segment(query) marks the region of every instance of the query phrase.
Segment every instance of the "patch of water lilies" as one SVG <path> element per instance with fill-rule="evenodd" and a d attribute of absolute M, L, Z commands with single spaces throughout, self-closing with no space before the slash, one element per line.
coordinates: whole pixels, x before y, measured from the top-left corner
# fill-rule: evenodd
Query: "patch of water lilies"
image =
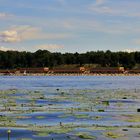
<path fill-rule="evenodd" d="M 68 89 L 64 90 L 60 89 L 36 90 L 35 91 L 29 90 L 10 89 L 8 90 L 0 90 L 0 127 L 9 128 L 23 128 L 32 132 L 32 137 L 19 138 L 19 140 L 31 140 L 35 137 L 50 138 L 57 140 L 57 136 L 65 135 L 65 139 L 95 139 L 101 136 L 103 137 L 115 139 L 124 138 L 128 136 L 128 134 L 118 133 L 115 131 L 121 128 L 124 133 L 127 127 L 128 128 L 136 129 L 140 128 L 140 115 L 138 111 L 137 111 L 140 105 L 140 91 L 138 88 L 137 91 L 133 90 L 119 90 L 108 90 L 72 89 Z M 85 131 L 77 131 L 81 128 L 87 129 Z"/>

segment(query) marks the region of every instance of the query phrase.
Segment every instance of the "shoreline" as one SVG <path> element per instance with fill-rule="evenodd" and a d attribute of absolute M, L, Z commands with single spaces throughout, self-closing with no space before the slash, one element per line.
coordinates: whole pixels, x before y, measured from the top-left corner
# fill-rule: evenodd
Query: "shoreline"
<path fill-rule="evenodd" d="M 0 76 L 140 76 L 140 72 L 139 74 L 129 74 L 131 73 L 127 74 L 129 73 L 125 74 L 121 74 L 123 73 L 119 74 L 106 74 L 108 73 L 104 74 L 90 74 L 92 73 L 88 74 L 69 74 L 65 73 L 61 74 L 63 73 L 55 74 L 49 74 L 40 73 L 36 74 L 25 74 L 27 75 L 21 74 L 10 74 L 6 75 L 4 74 L 0 74 Z"/>

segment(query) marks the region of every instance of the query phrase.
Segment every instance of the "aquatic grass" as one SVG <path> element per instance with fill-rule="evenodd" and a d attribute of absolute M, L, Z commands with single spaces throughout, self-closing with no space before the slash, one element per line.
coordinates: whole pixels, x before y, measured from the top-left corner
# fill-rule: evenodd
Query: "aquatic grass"
<path fill-rule="evenodd" d="M 112 126 L 92 126 L 85 128 L 88 130 L 96 130 L 94 131 L 100 130 L 104 130 L 102 131 L 109 130 L 115 130 L 119 128 L 120 127 Z"/>
<path fill-rule="evenodd" d="M 29 119 L 33 117 L 30 116 L 15 116 L 16 119 Z"/>
<path fill-rule="evenodd" d="M 89 114 L 79 114 L 71 113 L 67 113 L 59 116 L 57 117 L 61 118 L 74 117 L 78 119 L 81 119 L 90 118 Z"/>
<path fill-rule="evenodd" d="M 36 116 L 37 119 L 43 119 L 47 117 L 44 116 Z"/>
<path fill-rule="evenodd" d="M 96 137 L 91 135 L 90 133 L 86 132 L 79 132 L 75 134 L 76 136 L 82 139 L 90 139 L 95 140 L 96 138 Z"/>
<path fill-rule="evenodd" d="M 75 117 L 78 119 L 84 119 L 89 118 L 89 114 L 74 114 L 74 118 Z"/>
<path fill-rule="evenodd" d="M 33 131 L 35 131 L 37 136 L 48 136 L 50 134 L 65 134 L 73 131 L 73 128 L 65 126 L 56 126 L 52 127 L 48 127 L 40 128 L 35 128 L 35 130 Z"/>
<path fill-rule="evenodd" d="M 124 90 L 126 91 L 121 90 L 117 91 L 118 90 L 91 90 L 87 89 L 81 90 L 71 89 L 73 90 L 61 90 L 57 93 L 50 89 L 45 91 L 38 90 L 37 92 L 26 90 L 22 92 L 22 90 L 18 90 L 19 93 L 26 93 L 26 95 L 20 96 L 21 100 L 30 100 L 30 102 L 22 106 L 21 103 L 14 103 L 19 97 L 15 95 L 10 97 L 9 94 L 14 94 L 18 91 L 4 94 L 4 91 L 0 96 L 0 104 L 1 110 L 5 115 L 7 117 L 0 118 L 0 127 L 26 128 L 27 130 L 31 130 L 37 133 L 34 135 L 42 137 L 46 137 L 51 134 L 65 134 L 74 133 L 75 129 L 82 128 L 89 130 L 95 131 L 99 130 L 99 132 L 107 131 L 113 133 L 108 133 L 110 139 L 116 132 L 111 131 L 120 128 L 124 128 L 116 124 L 116 126 L 108 126 L 104 124 L 104 120 L 99 120 L 105 117 L 99 114 L 107 114 L 101 112 L 107 111 L 107 109 L 111 107 L 112 103 L 108 102 L 110 100 L 114 100 L 112 99 L 118 100 L 126 97 L 125 101 L 128 99 L 136 99 L 136 94 L 139 101 L 140 97 L 138 90 L 132 96 L 132 91 Z M 47 124 L 47 116 L 42 116 L 43 111 L 45 113 L 52 113 L 54 114 L 59 112 L 63 115 L 59 115 L 58 117 L 62 122 L 61 126 L 59 123 L 54 126 Z M 41 125 L 33 123 L 29 124 L 24 124 L 24 119 L 29 119 L 28 117 L 26 118 L 26 113 L 31 115 L 37 113 L 36 119 L 44 119 L 44 124 Z M 139 122 L 139 117 L 124 116 L 124 118 L 120 121 L 129 121 L 133 124 L 125 127 L 130 128 L 135 128 L 139 130 L 140 126 L 132 123 Z M 56 101 L 61 103 L 58 105 L 48 105 L 47 103 L 40 106 L 35 102 L 41 99 L 45 101 L 50 101 Z M 90 121 L 92 120 L 93 124 L 83 124 L 79 120 L 82 119 L 86 119 Z M 78 123 L 69 123 L 69 117 L 74 117 L 74 119 L 78 120 Z M 72 102 L 69 106 L 64 106 L 63 102 L 69 101 Z M 78 139 L 89 139 L 84 136 L 79 134 Z M 132 106 L 132 111 L 137 110 L 136 106 Z M 67 118 L 67 122 L 61 120 L 61 118 Z M 124 102 L 121 107 L 123 108 L 126 106 Z M 94 125 L 94 119 L 98 124 L 99 125 Z M 55 96 L 50 96 L 47 94 L 54 94 L 55 92 Z M 20 121 L 21 124 L 16 123 L 16 120 Z M 11 114 L 10 118 L 7 113 Z M 112 105 L 116 107 L 116 103 Z M 94 115 L 90 114 L 92 111 Z M 8 109 L 10 106 L 10 112 Z M 115 117 L 117 114 L 114 113 Z M 107 101 L 103 103 L 102 101 Z M 52 120 L 57 118 L 52 118 Z M 80 134 L 84 132 L 79 132 Z M 6 110 L 3 108 L 6 107 Z M 112 111 L 116 111 L 115 109 Z M 124 114 L 125 116 L 125 111 Z M 89 135 L 91 134 L 86 134 Z M 95 138 L 90 138 L 93 139 Z M 46 117 L 46 121 L 45 118 Z"/>
<path fill-rule="evenodd" d="M 49 132 L 37 132 L 36 136 L 43 137 L 45 137 L 49 135 Z"/>
<path fill-rule="evenodd" d="M 111 131 L 103 133 L 106 137 L 107 137 L 115 139 L 125 136 L 124 134 L 120 134 L 116 132 L 112 132 Z"/>
<path fill-rule="evenodd" d="M 91 116 L 90 118 L 94 120 L 99 120 L 103 119 L 103 116 Z"/>
<path fill-rule="evenodd" d="M 105 110 L 103 109 L 98 109 L 98 112 L 105 112 Z"/>
<path fill-rule="evenodd" d="M 109 106 L 110 105 L 109 101 L 102 101 L 102 104 L 106 106 Z"/>
<path fill-rule="evenodd" d="M 140 115 L 136 114 L 132 115 L 134 114 L 130 114 L 128 115 L 124 115 L 122 116 L 126 118 L 123 118 L 124 121 L 131 122 L 140 122 Z"/>

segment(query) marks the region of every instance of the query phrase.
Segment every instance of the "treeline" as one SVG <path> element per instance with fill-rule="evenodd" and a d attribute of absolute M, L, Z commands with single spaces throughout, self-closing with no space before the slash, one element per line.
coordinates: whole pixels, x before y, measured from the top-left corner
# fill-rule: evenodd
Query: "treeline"
<path fill-rule="evenodd" d="M 56 52 L 54 53 L 52 53 L 46 50 L 39 50 L 33 53 L 29 52 L 22 51 L 24 52 L 13 51 L 9 51 L 3 52 L 5 51 L 0 51 L 0 69 L 11 69 L 25 67 L 52 67 L 60 65 L 77 64 L 78 64 L 81 66 L 85 64 L 98 64 L 103 67 L 113 67 L 122 66 L 126 68 L 133 68 L 136 64 L 140 64 L 140 52 L 134 52 L 130 53 L 126 52 L 112 52 L 108 50 L 109 51 L 92 51 L 84 53 L 64 53 L 64 54 Z"/>

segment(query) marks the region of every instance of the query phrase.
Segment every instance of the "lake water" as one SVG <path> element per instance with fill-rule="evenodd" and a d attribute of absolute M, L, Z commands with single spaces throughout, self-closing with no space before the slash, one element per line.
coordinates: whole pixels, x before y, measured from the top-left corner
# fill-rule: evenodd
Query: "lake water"
<path fill-rule="evenodd" d="M 125 139 L 130 140 L 140 140 L 140 135 L 139 131 L 140 127 L 140 114 L 137 110 L 140 106 L 140 76 L 0 76 L 0 139 L 7 140 L 8 138 L 7 130 L 11 129 L 10 140 L 79 140 L 88 139 L 96 140 L 110 140 L 114 139 L 119 140 Z"/>
<path fill-rule="evenodd" d="M 37 89 L 54 88 L 69 89 L 73 88 L 78 89 L 132 89 L 139 88 L 140 86 L 140 77 L 138 76 L 17 76 L 1 76 L 0 79 L 0 89 L 9 89 L 13 88 L 18 89 Z"/>

